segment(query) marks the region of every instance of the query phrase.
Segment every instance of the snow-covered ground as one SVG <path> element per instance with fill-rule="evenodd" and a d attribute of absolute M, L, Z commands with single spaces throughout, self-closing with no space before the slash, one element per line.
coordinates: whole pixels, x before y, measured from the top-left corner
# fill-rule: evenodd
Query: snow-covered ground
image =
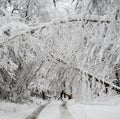
<path fill-rule="evenodd" d="M 90 104 L 84 103 L 84 104 L 79 102 L 79 103 L 72 100 L 73 101 L 67 101 L 67 107 L 62 105 L 61 101 L 52 101 L 42 110 L 37 118 L 38 119 L 120 119 L 120 107 L 119 98 L 115 98 L 117 99 L 109 99 L 108 102 L 104 103 L 98 103 L 97 101 L 93 103 L 88 103 Z M 34 102 L 32 103 L 21 104 L 17 104 L 5 102 L 0 102 L 0 119 L 24 119 L 34 111 L 36 110 L 36 108 L 42 104 L 47 103 L 39 100 L 41 99 L 34 99 Z M 117 102 L 118 103 L 113 103 L 113 102 Z"/>
<path fill-rule="evenodd" d="M 69 102 L 68 107 L 68 108 L 74 119 L 120 119 L 120 104 L 116 104 L 104 103 L 101 104 L 97 102 L 96 103 L 88 104 L 82 104 L 73 102 Z"/>
<path fill-rule="evenodd" d="M 70 112 L 71 112 L 74 118 L 75 119 L 120 119 L 120 104 L 119 106 L 115 105 L 91 105 L 77 104 L 73 104 L 75 105 L 70 105 L 69 108 Z"/>
<path fill-rule="evenodd" d="M 53 101 L 44 108 L 46 109 L 43 109 L 43 110 L 38 117 L 38 119 L 60 119 L 60 108 L 59 108 L 61 103 L 58 101 Z"/>
<path fill-rule="evenodd" d="M 102 103 L 98 103 L 97 101 L 93 103 L 89 104 L 85 104 L 77 103 L 73 101 L 69 101 L 67 105 L 68 108 L 64 108 L 63 106 L 61 109 L 61 103 L 56 101 L 54 102 L 52 102 L 44 109 L 43 110 L 40 114 L 38 118 L 39 119 L 64 119 L 65 116 L 65 119 L 120 119 L 120 103 L 113 104 L 113 102 L 117 102 L 115 101 L 119 99 L 120 98 L 115 98 L 117 99 L 112 99 L 110 100 L 109 98 L 108 103 L 106 102 Z M 70 111 L 70 115 L 69 113 Z"/>
<path fill-rule="evenodd" d="M 36 108 L 42 104 L 46 103 L 39 99 L 34 99 L 33 103 L 19 104 L 12 103 L 8 102 L 5 102 L 1 101 L 0 104 L 0 119 L 24 119 L 33 112 Z"/>

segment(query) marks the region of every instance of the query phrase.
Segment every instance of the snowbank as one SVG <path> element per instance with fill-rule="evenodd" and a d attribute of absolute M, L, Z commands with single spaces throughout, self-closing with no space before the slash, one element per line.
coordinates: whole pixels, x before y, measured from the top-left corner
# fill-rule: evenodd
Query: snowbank
<path fill-rule="evenodd" d="M 120 113 L 119 115 L 120 111 L 120 105 L 110 104 L 112 105 L 108 104 L 82 104 L 73 102 L 69 102 L 68 107 L 69 111 L 70 111 L 74 118 L 75 119 L 120 119 Z"/>

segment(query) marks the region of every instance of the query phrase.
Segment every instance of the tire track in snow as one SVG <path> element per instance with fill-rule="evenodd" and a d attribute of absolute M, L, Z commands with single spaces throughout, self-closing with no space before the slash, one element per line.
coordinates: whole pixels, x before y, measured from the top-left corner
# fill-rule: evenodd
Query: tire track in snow
<path fill-rule="evenodd" d="M 48 103 L 44 105 L 42 105 L 40 106 L 27 117 L 24 119 L 37 119 L 38 116 L 41 111 L 45 108 Z"/>

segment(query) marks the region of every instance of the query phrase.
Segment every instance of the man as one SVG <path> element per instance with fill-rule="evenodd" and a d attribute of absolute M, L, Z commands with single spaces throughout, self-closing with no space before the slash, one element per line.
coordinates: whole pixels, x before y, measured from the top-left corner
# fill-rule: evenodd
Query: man
<path fill-rule="evenodd" d="M 58 99 L 59 101 L 59 99 L 63 100 L 63 95 L 65 99 L 65 89 L 61 91 L 60 96 Z"/>

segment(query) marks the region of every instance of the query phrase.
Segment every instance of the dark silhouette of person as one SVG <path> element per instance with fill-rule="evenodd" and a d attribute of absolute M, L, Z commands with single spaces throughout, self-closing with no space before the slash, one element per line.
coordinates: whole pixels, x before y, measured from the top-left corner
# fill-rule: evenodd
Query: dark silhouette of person
<path fill-rule="evenodd" d="M 61 91 L 60 96 L 58 99 L 59 101 L 59 99 L 63 100 L 63 96 L 65 99 L 65 89 Z"/>
<path fill-rule="evenodd" d="M 42 89 L 42 97 L 44 101 L 45 99 L 45 93 Z"/>
<path fill-rule="evenodd" d="M 62 90 L 61 94 L 60 95 L 61 100 L 62 100 L 64 96 L 65 99 L 65 90 Z"/>

